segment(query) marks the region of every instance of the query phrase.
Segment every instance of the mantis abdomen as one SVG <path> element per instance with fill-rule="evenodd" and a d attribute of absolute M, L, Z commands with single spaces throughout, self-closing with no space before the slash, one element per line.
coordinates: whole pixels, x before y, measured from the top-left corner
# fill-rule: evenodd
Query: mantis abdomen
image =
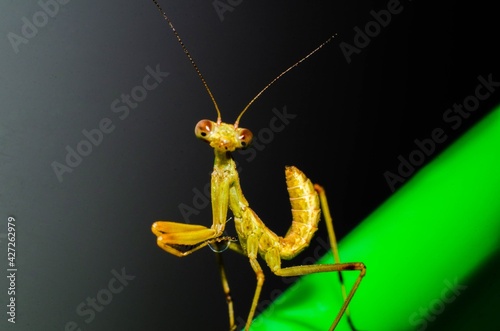
<path fill-rule="evenodd" d="M 306 248 L 309 244 L 314 234 L 317 230 L 317 226 L 320 219 L 320 204 L 317 192 L 315 190 L 313 185 L 303 172 L 293 166 L 287 166 L 285 170 L 286 182 L 291 204 L 292 218 L 292 224 L 285 236 L 280 241 L 280 254 L 283 259 L 290 259 L 294 257 Z"/>

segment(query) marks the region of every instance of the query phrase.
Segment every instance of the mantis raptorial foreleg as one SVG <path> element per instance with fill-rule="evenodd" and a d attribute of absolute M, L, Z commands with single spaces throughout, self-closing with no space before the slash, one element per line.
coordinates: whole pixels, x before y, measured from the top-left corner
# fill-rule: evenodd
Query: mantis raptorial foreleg
<path fill-rule="evenodd" d="M 225 250 L 231 242 L 236 241 L 236 239 L 232 237 L 220 235 L 216 235 L 216 231 L 203 226 L 164 221 L 158 221 L 153 224 L 152 231 L 157 237 L 157 243 L 159 247 L 172 254 L 181 257 L 186 256 L 210 244 L 213 250 L 217 251 L 214 247 L 221 243 L 224 243 L 224 248 L 220 248 L 219 252 Z"/>
<path fill-rule="evenodd" d="M 215 160 L 211 180 L 212 224 L 210 228 L 201 225 L 183 224 L 167 221 L 158 221 L 153 224 L 152 231 L 157 237 L 157 244 L 166 251 L 176 256 L 183 257 L 208 245 L 215 251 L 219 262 L 222 284 L 228 306 L 230 331 L 236 328 L 234 317 L 233 303 L 222 257 L 220 253 L 228 247 L 233 250 L 248 257 L 251 266 L 256 276 L 256 286 L 245 330 L 249 330 L 255 313 L 265 279 L 263 271 L 258 261 L 259 257 L 263 259 L 274 274 L 284 277 L 297 276 L 321 272 L 338 272 L 342 287 L 344 301 L 329 330 L 335 328 L 344 314 L 366 271 L 364 264 L 360 262 L 341 263 L 339 257 L 333 225 L 324 191 L 319 185 L 315 185 L 299 170 L 293 166 L 287 167 L 285 172 L 292 213 L 292 223 L 285 236 L 278 236 L 268 228 L 251 208 L 242 191 L 236 166 L 231 153 L 238 149 L 243 149 L 251 145 L 252 135 L 250 130 L 238 127 L 242 116 L 250 106 L 261 94 L 286 73 L 298 65 L 333 39 L 329 37 L 325 42 L 284 71 L 263 88 L 243 109 L 233 125 L 222 122 L 219 108 L 205 80 L 169 19 L 156 0 L 153 1 L 174 33 L 181 46 L 198 74 L 214 105 L 218 115 L 216 121 L 200 120 L 195 127 L 195 136 L 208 143 L 214 150 Z M 317 228 L 320 219 L 321 209 L 327 227 L 335 263 L 320 265 L 304 265 L 281 268 L 281 261 L 291 259 L 307 248 Z M 360 272 L 351 290 L 347 294 L 340 272 L 354 270 Z M 224 232 L 229 208 L 232 212 L 238 239 L 225 236 Z M 354 331 L 354 327 L 347 313 L 351 327 Z"/>

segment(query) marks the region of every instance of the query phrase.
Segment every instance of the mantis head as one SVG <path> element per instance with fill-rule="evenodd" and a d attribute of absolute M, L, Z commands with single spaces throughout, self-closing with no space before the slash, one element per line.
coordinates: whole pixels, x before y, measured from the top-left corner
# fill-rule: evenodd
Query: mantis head
<path fill-rule="evenodd" d="M 216 122 L 206 119 L 200 121 L 196 124 L 195 131 L 196 137 L 210 144 L 211 147 L 220 152 L 232 152 L 238 149 L 243 149 L 248 147 L 251 143 L 253 135 L 251 131 L 247 129 L 238 127 L 237 124 L 232 125 L 224 123 L 219 120 Z"/>

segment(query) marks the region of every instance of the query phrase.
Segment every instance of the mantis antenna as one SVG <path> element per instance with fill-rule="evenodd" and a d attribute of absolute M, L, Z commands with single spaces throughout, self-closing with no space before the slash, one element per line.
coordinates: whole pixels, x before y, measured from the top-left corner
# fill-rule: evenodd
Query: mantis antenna
<path fill-rule="evenodd" d="M 217 103 L 209 87 L 194 60 L 187 49 L 184 44 L 172 23 L 164 11 L 156 0 L 152 0 L 169 25 L 185 53 L 196 71 L 199 76 L 211 99 L 214 105 L 218 115 L 217 123 L 221 123 L 221 113 Z"/>
<path fill-rule="evenodd" d="M 172 23 L 164 11 L 156 0 L 152 0 L 170 27 L 191 63 L 200 78 L 212 101 L 218 114 L 217 123 L 221 124 L 221 113 L 217 103 L 209 87 L 194 60 L 185 46 L 183 42 Z M 257 93 L 243 109 L 237 118 L 234 124 L 234 126 L 236 129 L 239 125 L 240 120 L 242 116 L 247 110 L 261 95 L 265 91 L 273 84 L 288 72 L 297 66 L 319 50 L 332 40 L 337 34 L 336 33 L 331 36 L 325 41 L 308 54 L 282 72 L 269 83 L 258 93 Z"/>
<path fill-rule="evenodd" d="M 328 43 L 337 35 L 335 32 L 335 34 L 331 36 L 325 41 L 308 54 L 285 70 L 276 77 L 269 83 L 253 98 L 251 100 L 245 107 L 237 118 L 234 125 L 236 127 L 238 127 L 239 122 L 242 116 L 251 105 L 259 98 L 262 93 L 266 90 L 274 83 L 288 72 L 297 66 L 308 58 Z"/>

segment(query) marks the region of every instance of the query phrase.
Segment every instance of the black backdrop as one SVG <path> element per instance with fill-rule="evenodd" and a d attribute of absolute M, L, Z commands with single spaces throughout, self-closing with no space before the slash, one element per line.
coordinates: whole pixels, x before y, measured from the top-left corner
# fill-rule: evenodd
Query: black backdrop
<path fill-rule="evenodd" d="M 194 124 L 202 118 L 215 119 L 216 113 L 200 81 L 169 28 L 151 1 L 48 1 L 39 2 L 3 2 L 0 6 L 1 51 L 0 56 L 0 171 L 1 249 L 6 252 L 7 217 L 14 216 L 17 224 L 16 325 L 0 320 L 1 330 L 62 330 L 73 323 L 85 330 L 226 330 L 227 313 L 213 254 L 208 248 L 181 260 L 159 250 L 150 229 L 153 220 L 164 219 L 210 225 L 210 210 L 198 195 L 208 182 L 213 159 L 212 151 L 193 137 Z M 283 172 L 284 165 L 295 165 L 327 189 L 340 239 L 394 192 L 384 176 L 385 171 L 397 172 L 398 156 L 406 157 L 417 148 L 413 140 L 429 138 L 433 129 L 443 126 L 445 112 L 475 92 L 479 76 L 499 81 L 498 70 L 494 67 L 496 34 L 488 6 L 457 5 L 451 1 L 428 3 L 417 1 L 339 1 L 335 2 L 221 1 L 165 1 L 161 2 L 203 73 L 222 110 L 223 120 L 232 122 L 249 100 L 270 80 L 334 33 L 339 34 L 333 41 L 266 91 L 242 118 L 241 125 L 254 131 L 260 141 L 253 154 L 235 155 L 241 167 L 241 182 L 248 201 L 270 228 L 283 235 L 291 222 Z M 246 259 L 227 253 L 226 260 L 238 316 L 246 317 L 256 279 Z M 425 161 L 429 161 L 498 103 L 497 91 L 457 126 Z M 285 289 L 287 285 L 266 270 L 267 280 L 261 297 L 268 298 L 273 289 Z M 378 31 L 372 10 L 378 13 L 389 8 L 394 13 Z M 285 111 L 288 116 L 279 130 L 269 123 Z M 90 299 L 98 296 L 107 304 L 93 308 Z M 369 41 L 359 36 L 357 30 L 372 29 Z M 2 306 L 8 285 L 2 276 Z M 66 156 L 79 148 L 85 156 Z M 144 78 L 156 70 L 156 80 Z M 326 239 L 324 228 L 317 233 Z"/>

